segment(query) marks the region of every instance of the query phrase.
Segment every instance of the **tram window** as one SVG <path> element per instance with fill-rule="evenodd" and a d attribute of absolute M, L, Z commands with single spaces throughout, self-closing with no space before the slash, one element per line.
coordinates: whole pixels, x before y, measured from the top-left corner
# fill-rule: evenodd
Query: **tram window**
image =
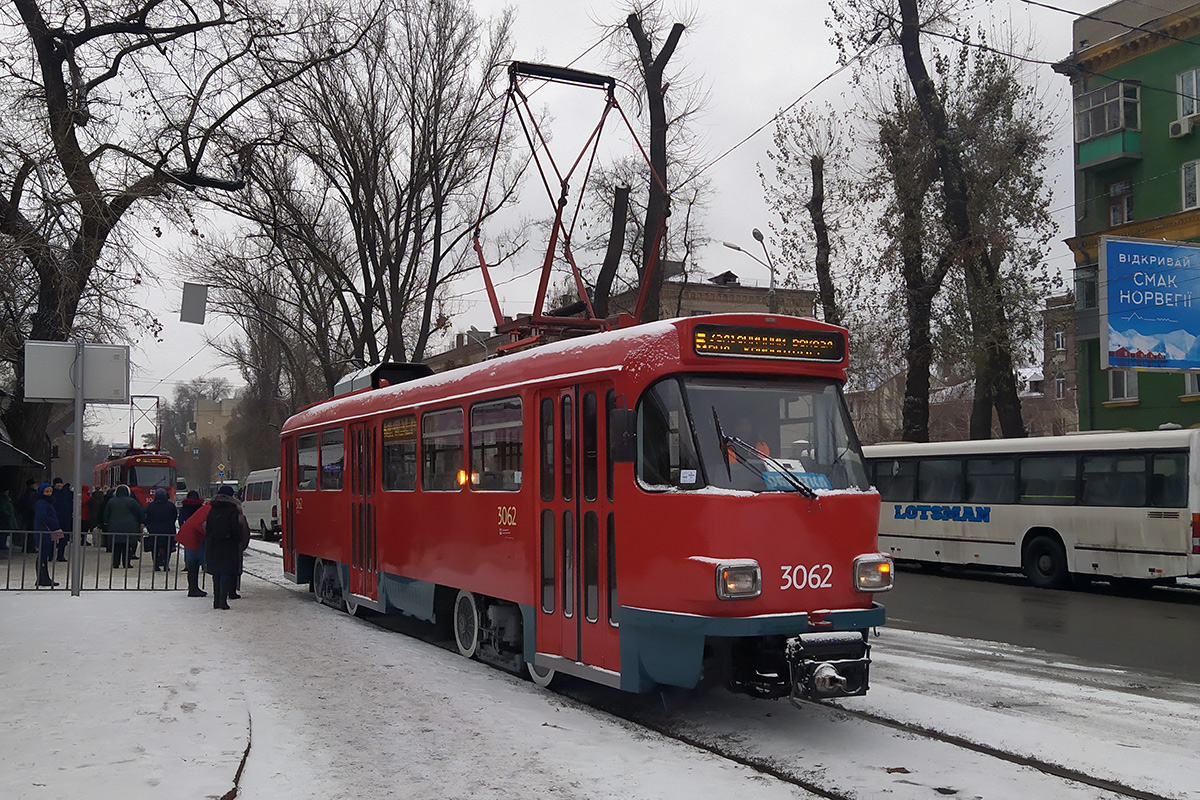
<path fill-rule="evenodd" d="M 1016 459 L 1005 457 L 996 458 L 971 458 L 966 461 L 966 501 L 970 503 L 1014 503 L 1016 498 Z"/>
<path fill-rule="evenodd" d="M 520 399 L 515 397 L 473 405 L 470 412 L 470 459 L 472 488 L 484 490 L 519 491 L 522 482 L 522 407 Z"/>
<path fill-rule="evenodd" d="M 339 490 L 343 488 L 344 442 L 344 433 L 342 429 L 332 429 L 321 432 L 320 488 L 324 490 Z"/>
<path fill-rule="evenodd" d="M 614 461 L 611 441 L 612 433 L 611 422 L 615 405 L 615 391 L 611 389 L 606 391 L 605 402 L 605 443 L 606 485 L 607 498 L 611 503 L 614 499 L 613 480 Z"/>
<path fill-rule="evenodd" d="M 541 401 L 539 415 L 539 423 L 540 439 L 539 443 L 540 463 L 540 484 L 541 498 L 544 502 L 554 500 L 554 401 L 549 398 L 545 398 Z"/>
<path fill-rule="evenodd" d="M 561 403 L 561 430 L 562 452 L 562 499 L 571 500 L 573 493 L 574 476 L 573 463 L 573 442 L 574 420 L 571 397 L 563 396 Z"/>
<path fill-rule="evenodd" d="M 597 496 L 598 468 L 597 402 L 595 393 L 590 391 L 584 394 L 582 405 L 582 438 L 583 484 L 584 498 L 588 501 L 594 501 Z"/>
<path fill-rule="evenodd" d="M 638 404 L 637 425 L 637 479 L 646 488 L 700 488 L 703 484 L 694 442 L 688 422 L 679 383 L 674 379 L 667 379 L 656 384 L 648 390 Z"/>
<path fill-rule="evenodd" d="M 463 471 L 463 414 L 460 407 L 424 414 L 422 418 L 422 489 L 428 491 L 456 491 L 460 485 L 460 475 Z"/>
<path fill-rule="evenodd" d="M 885 460 L 876 462 L 875 474 L 876 486 L 883 501 L 915 501 L 916 477 L 916 460 Z"/>
<path fill-rule="evenodd" d="M 555 515 L 554 511 L 550 509 L 544 509 L 541 516 L 541 608 L 544 613 L 553 613 L 555 604 L 555 576 L 556 570 L 554 521 Z"/>
<path fill-rule="evenodd" d="M 384 419 L 382 427 L 382 453 L 384 490 L 410 491 L 416 489 L 417 473 L 417 453 L 416 418 L 414 414 Z"/>
<path fill-rule="evenodd" d="M 962 464 L 958 458 L 945 458 L 943 459 L 921 459 L 918 464 L 917 500 L 927 502 L 961 502 L 963 493 Z"/>
<path fill-rule="evenodd" d="M 608 622 L 614 626 L 618 625 L 616 616 L 618 607 L 617 594 L 617 583 L 615 541 L 615 528 L 614 515 L 611 511 L 607 516 L 607 532 L 606 553 L 608 600 Z"/>
<path fill-rule="evenodd" d="M 1187 468 L 1188 456 L 1184 453 L 1170 453 L 1153 455 L 1150 494 L 1150 504 L 1155 507 L 1182 508 L 1187 507 Z"/>
<path fill-rule="evenodd" d="M 319 457 L 318 437 L 316 433 L 299 436 L 297 440 L 297 451 L 296 486 L 298 490 L 316 490 L 319 471 L 318 463 Z"/>
<path fill-rule="evenodd" d="M 1019 502 L 1023 504 L 1046 505 L 1074 505 L 1076 495 L 1076 455 L 1058 455 L 1056 456 L 1033 456 L 1020 458 L 1020 493 Z"/>
<path fill-rule="evenodd" d="M 598 516 L 595 511 L 587 511 L 584 517 L 583 555 L 584 603 L 584 616 L 589 623 L 598 621 L 599 591 L 599 543 Z"/>
<path fill-rule="evenodd" d="M 575 560 L 574 521 L 573 512 L 564 510 L 562 524 L 562 566 L 563 588 L 563 615 L 571 618 L 574 614 L 575 576 Z"/>
<path fill-rule="evenodd" d="M 1144 454 L 1098 454 L 1083 456 L 1082 461 L 1082 485 L 1081 502 L 1085 505 L 1135 507 L 1146 505 L 1146 460 Z"/>

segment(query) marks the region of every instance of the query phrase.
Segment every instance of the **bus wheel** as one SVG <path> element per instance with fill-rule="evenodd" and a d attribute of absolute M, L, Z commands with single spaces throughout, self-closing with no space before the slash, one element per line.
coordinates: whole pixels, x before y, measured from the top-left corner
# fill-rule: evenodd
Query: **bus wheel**
<path fill-rule="evenodd" d="M 1069 575 L 1065 553 L 1060 543 L 1054 538 L 1044 535 L 1040 535 L 1033 538 L 1025 547 L 1023 562 L 1024 572 L 1031 583 L 1040 588 L 1062 588 L 1069 582 Z"/>
<path fill-rule="evenodd" d="M 542 688 L 549 688 L 554 681 L 557 675 L 556 670 L 548 668 L 537 667 L 531 662 L 526 662 L 526 666 L 529 676 L 533 683 Z"/>
<path fill-rule="evenodd" d="M 265 520 L 260 520 L 260 538 L 264 541 L 269 541 L 271 537 L 265 522 Z"/>
<path fill-rule="evenodd" d="M 454 608 L 454 632 L 455 642 L 459 653 L 465 657 L 472 658 L 477 652 L 479 641 L 479 613 L 475 597 L 470 591 L 460 590 L 456 598 Z"/>

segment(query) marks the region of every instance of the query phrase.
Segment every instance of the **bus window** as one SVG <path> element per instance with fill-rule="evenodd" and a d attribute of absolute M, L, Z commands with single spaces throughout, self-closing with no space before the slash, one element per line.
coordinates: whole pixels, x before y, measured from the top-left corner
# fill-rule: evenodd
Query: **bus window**
<path fill-rule="evenodd" d="M 460 488 L 459 473 L 463 471 L 463 415 L 460 407 L 427 413 L 422 417 L 422 469 L 421 481 L 422 489 L 428 491 L 452 491 Z"/>
<path fill-rule="evenodd" d="M 412 490 L 416 488 L 417 460 L 416 415 L 403 416 L 385 419 L 382 426 L 382 453 L 384 490 Z"/>
<path fill-rule="evenodd" d="M 916 460 L 884 460 L 876 463 L 876 485 L 882 500 L 889 501 L 910 502 L 915 500 L 916 476 Z"/>
<path fill-rule="evenodd" d="M 299 436 L 297 442 L 297 454 L 296 485 L 298 490 L 313 490 L 317 489 L 318 465 L 318 438 L 316 433 Z"/>
<path fill-rule="evenodd" d="M 472 487 L 484 490 L 517 491 L 522 487 L 522 406 L 519 397 L 506 399 L 477 404 L 470 410 L 470 458 Z"/>
<path fill-rule="evenodd" d="M 998 458 L 971 458 L 966 461 L 966 501 L 970 503 L 996 503 L 1001 504 L 1014 503 L 1016 499 L 1016 464 L 1013 458 L 1000 457 Z"/>
<path fill-rule="evenodd" d="M 1072 455 L 1054 455 L 1025 457 L 1020 460 L 1020 499 L 1021 504 L 1046 505 L 1074 505 L 1076 490 L 1076 457 Z"/>
<path fill-rule="evenodd" d="M 962 463 L 958 458 L 944 458 L 942 459 L 921 459 L 918 464 L 917 500 L 927 502 L 961 502 L 963 494 Z"/>
<path fill-rule="evenodd" d="M 1150 504 L 1155 507 L 1172 508 L 1185 508 L 1187 504 L 1187 454 L 1183 453 L 1153 455 L 1150 494 Z"/>
<path fill-rule="evenodd" d="M 327 430 L 321 433 L 321 441 L 320 488 L 324 490 L 340 490 L 343 486 L 344 436 L 343 430 L 339 428 Z"/>
<path fill-rule="evenodd" d="M 1082 458 L 1082 471 L 1083 479 L 1081 500 L 1084 505 L 1139 507 L 1146 505 L 1146 456 L 1139 454 L 1100 455 L 1087 455 Z"/>

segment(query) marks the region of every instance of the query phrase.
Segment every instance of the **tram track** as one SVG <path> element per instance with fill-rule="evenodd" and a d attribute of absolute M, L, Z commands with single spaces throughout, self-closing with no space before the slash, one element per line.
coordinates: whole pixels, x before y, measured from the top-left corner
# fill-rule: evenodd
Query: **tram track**
<path fill-rule="evenodd" d="M 656 697 L 621 694 L 595 685 L 568 680 L 554 692 L 559 700 L 604 713 L 627 724 L 707 753 L 826 800 L 859 800 L 867 796 L 860 787 L 840 788 L 833 779 L 821 779 L 826 771 L 835 776 L 841 771 L 815 770 L 787 763 L 764 749 L 757 752 L 752 742 L 730 736 L 679 713 L 679 703 L 665 693 Z M 1056 779 L 1079 790 L 1095 790 L 1107 793 L 1104 797 L 1138 800 L 1174 800 L 1178 797 L 1140 789 L 1115 779 L 1102 777 L 1028 754 L 1017 753 L 924 725 L 853 708 L 840 703 L 803 701 L 800 708 L 831 717 L 851 719 L 913 738 L 932 742 Z M 297 586 L 270 571 L 247 565 L 246 574 L 287 589 L 301 596 Z M 432 637 L 428 632 L 404 629 L 404 633 L 451 652 L 455 650 L 454 642 Z M 951 786 L 928 786 L 936 794 L 971 796 Z M 364 622 L 395 631 L 383 615 L 371 615 Z M 280 557 L 268 551 L 256 551 L 267 557 Z M 885 771 L 908 773 L 902 766 Z"/>

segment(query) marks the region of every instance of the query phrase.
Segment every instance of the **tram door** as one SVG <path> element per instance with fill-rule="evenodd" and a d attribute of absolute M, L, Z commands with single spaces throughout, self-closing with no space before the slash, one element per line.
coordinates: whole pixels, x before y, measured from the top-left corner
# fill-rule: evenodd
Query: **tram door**
<path fill-rule="evenodd" d="M 378 548 L 375 511 L 372 503 L 375 483 L 376 465 L 375 431 L 362 422 L 350 425 L 348 450 L 351 505 L 351 549 L 349 569 L 349 590 L 351 594 L 374 600 L 378 600 Z"/>
<path fill-rule="evenodd" d="M 606 443 L 606 398 L 612 394 L 610 383 L 590 383 L 540 393 L 538 410 L 539 452 L 539 533 L 540 583 L 537 638 L 537 651 L 619 671 L 619 645 L 608 607 L 614 593 L 609 589 L 616 576 L 610 568 L 613 517 Z"/>
<path fill-rule="evenodd" d="M 296 461 L 294 437 L 285 439 L 279 492 L 282 509 L 282 534 L 281 541 L 283 552 L 285 573 L 295 576 L 296 570 L 296 550 L 293 503 L 295 494 L 294 475 Z"/>

